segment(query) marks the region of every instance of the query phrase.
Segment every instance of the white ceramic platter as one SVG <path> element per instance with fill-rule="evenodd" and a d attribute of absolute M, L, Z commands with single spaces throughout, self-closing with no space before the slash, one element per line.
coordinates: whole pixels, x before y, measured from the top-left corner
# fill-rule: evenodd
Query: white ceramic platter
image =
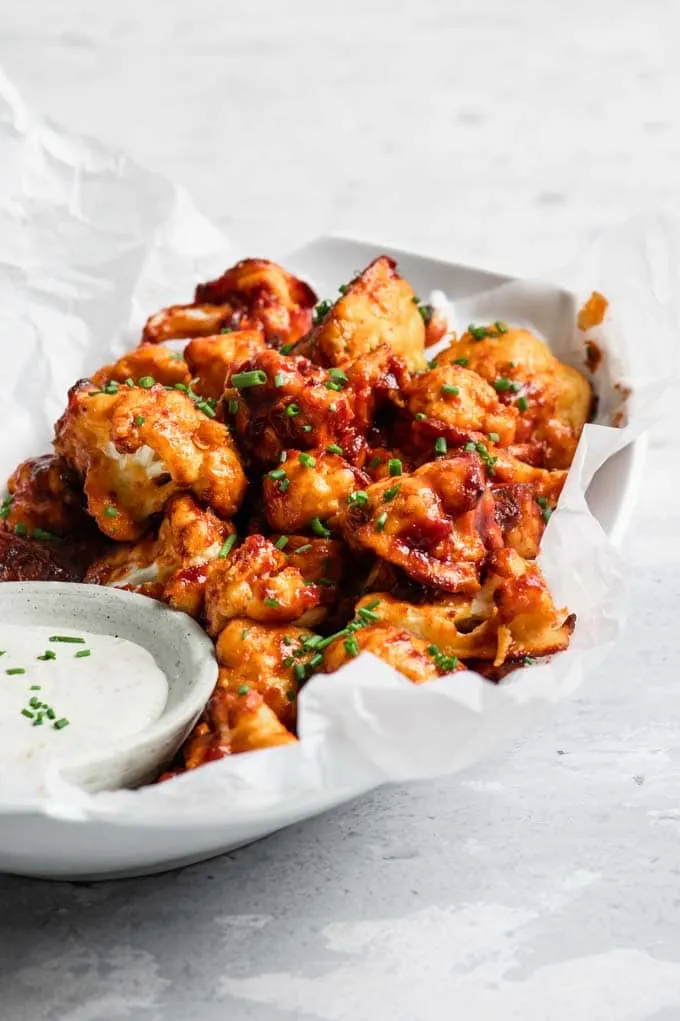
<path fill-rule="evenodd" d="M 215 804 L 211 812 L 190 820 L 178 817 L 171 822 L 140 817 L 131 822 L 116 819 L 115 814 L 99 819 L 96 814 L 60 812 L 58 808 L 0 805 L 0 870 L 41 877 L 82 879 L 122 877 L 156 872 L 202 860 L 262 837 L 292 823 L 316 815 L 359 794 L 360 790 L 347 789 L 340 793 L 336 789 L 284 808 L 264 810 L 254 823 L 252 817 L 241 822 L 231 817 L 228 804 Z M 509 279 L 492 273 L 352 239 L 321 238 L 280 259 L 287 268 L 308 279 L 324 297 L 380 253 L 392 254 L 397 260 L 402 273 L 422 296 L 435 289 L 443 291 L 453 302 L 488 289 Z M 645 440 L 638 440 L 609 459 L 596 474 L 587 495 L 593 513 L 615 542 L 619 541 L 631 516 L 645 461 Z"/>

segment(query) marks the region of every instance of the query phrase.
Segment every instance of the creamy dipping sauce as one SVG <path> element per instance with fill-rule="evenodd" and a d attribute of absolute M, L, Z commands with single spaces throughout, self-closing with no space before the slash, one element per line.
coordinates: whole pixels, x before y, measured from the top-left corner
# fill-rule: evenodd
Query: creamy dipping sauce
<path fill-rule="evenodd" d="M 66 628 L 11 625 L 0 625 L 0 761 L 3 771 L 40 770 L 53 761 L 96 753 L 146 728 L 161 716 L 168 697 L 168 680 L 147 649 L 125 639 Z"/>

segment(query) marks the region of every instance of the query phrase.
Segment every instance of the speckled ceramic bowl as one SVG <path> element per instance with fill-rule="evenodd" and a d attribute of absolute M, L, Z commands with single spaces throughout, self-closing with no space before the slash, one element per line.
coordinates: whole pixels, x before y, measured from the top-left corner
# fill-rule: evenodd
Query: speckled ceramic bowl
<path fill-rule="evenodd" d="M 218 670 L 212 642 L 195 621 L 155 600 L 117 589 L 90 585 L 49 582 L 17 583 L 0 584 L 0 618 L 7 624 L 78 628 L 99 634 L 112 635 L 137 643 L 151 654 L 168 681 L 168 698 L 161 716 L 147 728 L 108 746 L 100 752 L 63 761 L 58 770 L 64 779 L 89 791 L 133 787 L 152 779 L 162 766 L 169 761 L 190 730 L 209 697 L 217 679 Z"/>

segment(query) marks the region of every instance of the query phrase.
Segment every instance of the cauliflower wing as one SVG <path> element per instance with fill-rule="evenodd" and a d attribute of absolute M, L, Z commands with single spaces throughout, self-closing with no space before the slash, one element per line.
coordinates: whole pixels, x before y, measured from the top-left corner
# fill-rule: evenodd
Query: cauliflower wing
<path fill-rule="evenodd" d="M 545 498 L 537 497 L 533 486 L 526 483 L 521 483 L 504 486 L 493 486 L 493 493 L 496 519 L 502 532 L 505 544 L 513 549 L 526 560 L 535 559 L 538 555 L 540 542 L 552 509 Z"/>
<path fill-rule="evenodd" d="M 326 616 L 327 611 L 324 606 L 324 586 L 305 579 L 299 568 L 292 566 L 285 553 L 262 535 L 251 535 L 226 558 L 213 562 L 210 568 L 205 593 L 206 614 L 209 633 L 215 637 L 233 617 L 243 617 L 263 623 L 279 623 L 296 622 L 301 625 L 316 624 Z"/>
<path fill-rule="evenodd" d="M 83 480 L 88 509 L 103 533 L 119 541 L 135 541 L 144 533 L 151 516 L 162 511 L 169 497 L 179 490 L 189 490 L 224 518 L 230 518 L 241 504 L 247 482 L 229 430 L 199 409 L 186 393 L 156 385 L 149 388 L 109 385 L 105 391 L 96 391 L 86 379 L 70 390 L 68 406 L 55 429 L 55 450 Z"/>
<path fill-rule="evenodd" d="M 312 324 L 312 310 L 317 298 L 309 286 L 296 278 L 276 263 L 261 259 L 246 259 L 227 270 L 220 278 L 197 286 L 193 303 L 186 305 L 176 305 L 161 310 L 150 317 L 145 325 L 142 338 L 144 342 L 157 343 L 172 338 L 187 338 L 213 335 L 224 329 L 262 329 L 268 343 L 293 343 L 308 332 Z"/>
<path fill-rule="evenodd" d="M 246 618 L 236 618 L 229 621 L 220 634 L 217 644 L 217 656 L 220 666 L 219 687 L 238 695 L 253 691 L 259 693 L 280 722 L 291 731 L 295 729 L 297 696 L 310 654 L 303 643 L 313 637 L 313 632 L 301 627 L 257 624 Z"/>
<path fill-rule="evenodd" d="M 304 532 L 315 519 L 322 522 L 328 527 L 333 528 L 341 507 L 353 491 L 359 489 L 368 482 L 368 477 L 359 469 L 352 466 L 339 454 L 321 450 L 303 451 L 287 450 L 285 461 L 264 476 L 262 488 L 266 517 L 272 529 L 285 533 Z"/>
<path fill-rule="evenodd" d="M 593 402 L 593 393 L 589 382 L 581 372 L 559 361 L 544 342 L 527 330 L 510 328 L 502 323 L 486 327 L 474 327 L 436 358 L 438 366 L 465 359 L 467 367 L 477 373 L 495 388 L 503 405 L 515 407 L 519 414 L 516 425 L 516 442 L 533 449 L 532 461 L 546 468 L 567 469 L 571 463 L 583 426 L 590 416 Z"/>
<path fill-rule="evenodd" d="M 460 453 L 454 456 L 424 465 L 411 474 L 382 480 L 351 496 L 339 519 L 339 526 L 344 539 L 352 548 L 369 550 L 379 557 L 403 569 L 414 581 L 451 592 L 474 593 L 479 587 L 479 573 L 488 548 L 503 544 L 493 513 L 493 498 L 486 488 L 482 463 L 476 453 Z"/>
<path fill-rule="evenodd" d="M 138 592 L 164 601 L 173 607 L 197 618 L 202 614 L 204 600 L 204 592 L 210 563 L 222 554 L 225 542 L 236 532 L 231 523 L 221 521 L 211 510 L 202 508 L 190 494 L 178 493 L 169 500 L 157 536 L 151 535 L 145 537 L 135 544 L 117 544 L 112 551 L 91 565 L 84 579 L 87 583 L 116 587 Z"/>
<path fill-rule="evenodd" d="M 369 652 L 376 656 L 417 684 L 424 683 L 445 674 L 465 669 L 464 665 L 458 661 L 449 661 L 429 651 L 431 647 L 427 642 L 415 636 L 397 625 L 389 625 L 380 623 L 367 626 L 357 631 L 354 635 L 353 640 L 340 637 L 330 644 L 325 651 L 325 671 L 329 673 L 334 672 L 361 652 Z M 441 662 L 446 662 L 447 669 L 440 667 Z"/>
<path fill-rule="evenodd" d="M 343 288 L 341 297 L 332 305 L 321 306 L 319 312 L 324 313 L 309 335 L 300 346 L 299 352 L 321 365 L 347 367 L 383 344 L 387 344 L 406 364 L 410 370 L 425 369 L 425 326 L 416 295 L 408 283 L 397 273 L 395 260 L 381 255 L 347 285 Z"/>
<path fill-rule="evenodd" d="M 180 352 L 175 352 L 165 347 L 154 344 L 144 343 L 132 351 L 125 354 L 116 362 L 101 368 L 90 378 L 95 387 L 103 387 L 111 381 L 123 383 L 130 379 L 136 382 L 141 378 L 151 378 L 162 385 L 173 386 L 179 383 L 186 385 L 190 384 L 191 376 L 186 361 Z"/>
<path fill-rule="evenodd" d="M 278 463 L 282 453 L 290 449 L 306 450 L 338 445 L 347 460 L 357 463 L 366 447 L 353 407 L 353 395 L 345 386 L 345 373 L 338 376 L 314 365 L 305 358 L 284 356 L 272 349 L 256 355 L 229 372 L 224 397 L 227 421 L 232 423 L 242 446 L 257 463 L 267 466 Z"/>
<path fill-rule="evenodd" d="M 412 377 L 407 392 L 407 407 L 413 420 L 410 424 L 413 440 L 422 442 L 428 451 L 432 451 L 433 437 L 443 436 L 454 445 L 461 445 L 472 439 L 485 441 L 491 434 L 496 444 L 507 446 L 514 441 L 518 412 L 516 408 L 502 404 L 495 390 L 476 373 L 455 363 L 447 362 L 426 372 Z"/>
<path fill-rule="evenodd" d="M 455 656 L 467 661 L 488 660 L 497 666 L 530 658 L 547 656 L 567 648 L 576 618 L 566 609 L 556 609 L 538 564 L 526 561 L 512 549 L 505 548 L 490 553 L 486 567 L 486 578 L 480 591 L 473 596 L 449 595 L 434 601 L 417 604 L 395 598 L 387 593 L 373 593 L 357 602 L 357 613 L 368 604 L 381 623 L 402 628 L 435 647 L 447 656 Z"/>
<path fill-rule="evenodd" d="M 28 536 L 43 540 L 89 530 L 91 524 L 85 512 L 82 492 L 76 487 L 76 480 L 63 459 L 53 455 L 44 455 L 23 461 L 15 470 L 8 480 L 8 496 L 0 507 L 0 531 L 13 531 L 20 536 Z"/>
<path fill-rule="evenodd" d="M 224 390 L 226 377 L 232 366 L 239 364 L 266 348 L 266 344 L 263 333 L 259 330 L 236 330 L 227 333 L 192 339 L 185 349 L 184 356 L 194 382 L 195 391 L 207 398 L 217 399 L 221 397 Z"/>

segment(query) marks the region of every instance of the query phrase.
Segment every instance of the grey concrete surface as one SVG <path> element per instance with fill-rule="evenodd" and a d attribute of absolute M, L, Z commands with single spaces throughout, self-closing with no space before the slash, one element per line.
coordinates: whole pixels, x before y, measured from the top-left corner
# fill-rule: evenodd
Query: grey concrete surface
<path fill-rule="evenodd" d="M 670 1021 L 680 1018 L 679 836 L 680 832 L 680 702 L 677 609 L 680 598 L 680 528 L 676 511 L 678 435 L 668 423 L 656 430 L 636 518 L 623 549 L 629 564 L 630 622 L 622 640 L 601 671 L 531 733 L 460 778 L 388 789 L 217 860 L 151 879 L 79 887 L 0 877 L 0 1017 L 5 1021 L 282 1021 L 290 1019 L 433 1021 Z M 324 231 L 341 230 L 524 274 L 571 257 L 596 230 L 647 207 L 675 208 L 680 198 L 677 42 L 680 10 L 672 1 L 574 0 L 567 6 L 530 2 L 422 0 L 418 3 L 176 0 L 94 5 L 83 0 L 26 0 L 3 9 L 0 61 L 34 105 L 66 124 L 122 146 L 188 187 L 202 207 L 256 254 L 283 250 Z"/>

